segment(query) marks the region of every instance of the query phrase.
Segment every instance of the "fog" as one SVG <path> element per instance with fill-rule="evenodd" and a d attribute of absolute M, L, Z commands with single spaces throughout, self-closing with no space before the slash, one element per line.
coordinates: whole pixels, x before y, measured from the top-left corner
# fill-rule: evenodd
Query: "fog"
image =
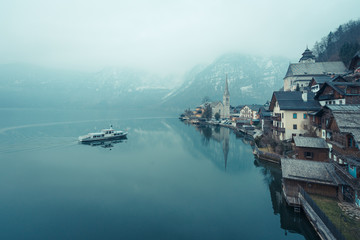
<path fill-rule="evenodd" d="M 0 2 L 0 33 L 0 64 L 22 62 L 46 66 L 95 71 L 108 66 L 121 66 L 146 69 L 158 74 L 183 73 L 198 63 L 208 63 L 221 54 L 229 52 L 240 52 L 245 54 L 275 56 L 282 56 L 297 60 L 307 45 L 311 48 L 314 43 L 342 24 L 359 17 L 360 2 L 356 0 L 326 1 L 294 1 L 282 0 L 270 1 L 262 0 L 254 1 L 224 0 L 214 1 L 204 0 L 194 1 L 136 0 L 128 1 L 106 0 L 99 1 L 83 0 L 31 0 L 13 0 Z"/>

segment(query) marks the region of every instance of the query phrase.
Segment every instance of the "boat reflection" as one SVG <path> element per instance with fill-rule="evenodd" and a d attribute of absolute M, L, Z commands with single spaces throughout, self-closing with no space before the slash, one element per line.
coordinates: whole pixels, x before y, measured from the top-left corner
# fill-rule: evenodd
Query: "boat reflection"
<path fill-rule="evenodd" d="M 91 147 L 95 147 L 110 148 L 108 149 L 112 150 L 110 149 L 114 147 L 114 145 L 124 142 L 126 142 L 127 138 L 126 136 L 125 138 L 124 138 L 120 140 L 105 141 L 101 141 L 85 142 L 80 143 L 78 144 L 93 146 Z"/>

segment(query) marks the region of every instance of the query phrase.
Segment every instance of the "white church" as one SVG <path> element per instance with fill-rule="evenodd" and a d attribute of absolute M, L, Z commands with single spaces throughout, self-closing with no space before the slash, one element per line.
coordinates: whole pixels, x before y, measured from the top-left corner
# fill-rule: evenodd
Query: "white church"
<path fill-rule="evenodd" d="M 223 102 L 217 101 L 219 102 L 214 102 L 210 103 L 210 104 L 212 111 L 212 118 L 215 118 L 215 114 L 218 113 L 219 113 L 221 119 L 229 119 L 230 117 L 230 96 L 228 88 L 228 80 L 226 75 L 225 86 L 225 88 L 223 96 Z"/>

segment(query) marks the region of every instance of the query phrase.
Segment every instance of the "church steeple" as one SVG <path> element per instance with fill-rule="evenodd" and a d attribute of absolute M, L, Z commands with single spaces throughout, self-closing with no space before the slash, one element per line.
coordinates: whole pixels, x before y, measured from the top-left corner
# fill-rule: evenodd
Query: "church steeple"
<path fill-rule="evenodd" d="M 228 78 L 226 73 L 225 89 L 224 92 L 224 96 L 230 96 L 228 88 Z"/>
<path fill-rule="evenodd" d="M 299 61 L 300 62 L 315 62 L 315 55 L 313 55 L 312 51 L 307 48 L 309 47 L 306 47 L 306 49 L 302 55 L 302 56 Z"/>

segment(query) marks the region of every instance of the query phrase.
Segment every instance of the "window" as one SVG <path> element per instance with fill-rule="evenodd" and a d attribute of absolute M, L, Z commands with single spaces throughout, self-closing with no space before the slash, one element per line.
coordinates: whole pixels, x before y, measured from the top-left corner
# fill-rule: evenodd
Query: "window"
<path fill-rule="evenodd" d="M 339 100 L 339 104 L 342 104 L 342 100 Z"/>
<path fill-rule="evenodd" d="M 304 120 L 305 119 L 307 119 L 307 114 L 305 112 L 303 115 Z"/>
<path fill-rule="evenodd" d="M 281 118 L 284 118 L 284 113 L 281 113 Z"/>
<path fill-rule="evenodd" d="M 353 147 L 353 140 L 350 136 L 350 138 L 348 138 L 348 147 Z"/>
<path fill-rule="evenodd" d="M 294 124 L 293 127 L 294 130 L 298 129 L 297 128 L 297 124 Z"/>
<path fill-rule="evenodd" d="M 312 159 L 313 157 L 313 152 L 304 152 L 304 157 L 308 159 Z"/>
<path fill-rule="evenodd" d="M 297 113 L 293 113 L 293 119 L 297 119 Z"/>

